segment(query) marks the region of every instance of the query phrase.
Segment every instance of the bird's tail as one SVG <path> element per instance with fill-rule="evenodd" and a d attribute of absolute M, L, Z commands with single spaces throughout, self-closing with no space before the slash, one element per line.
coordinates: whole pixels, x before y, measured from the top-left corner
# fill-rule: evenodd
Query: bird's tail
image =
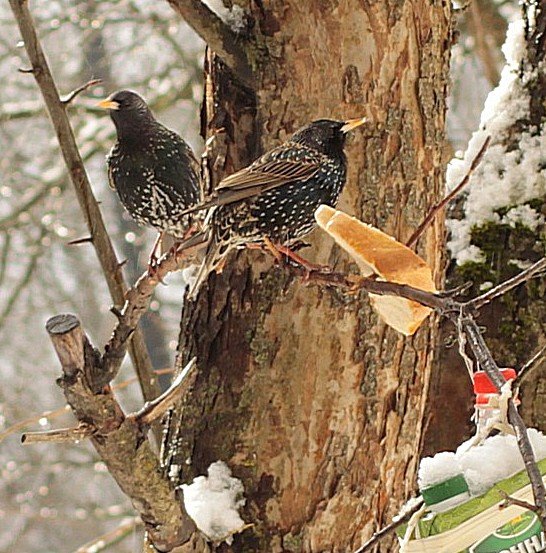
<path fill-rule="evenodd" d="M 207 249 L 203 261 L 200 266 L 194 281 L 190 287 L 189 298 L 194 300 L 201 286 L 211 272 L 218 269 L 222 264 L 229 250 L 226 245 L 218 240 L 214 232 L 207 247 Z"/>

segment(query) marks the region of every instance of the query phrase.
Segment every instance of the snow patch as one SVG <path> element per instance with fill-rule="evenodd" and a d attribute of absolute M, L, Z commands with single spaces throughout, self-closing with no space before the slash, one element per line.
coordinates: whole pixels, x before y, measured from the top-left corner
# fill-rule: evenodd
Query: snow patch
<path fill-rule="evenodd" d="M 422 489 L 449 479 L 458 474 L 463 474 L 469 488 L 470 496 L 482 495 L 496 483 L 524 469 L 524 463 L 518 448 L 515 436 L 499 434 L 488 438 L 480 445 L 469 447 L 473 439 L 460 445 L 456 452 L 440 452 L 433 457 L 423 458 L 420 463 L 418 476 L 419 486 Z M 536 460 L 546 459 L 546 437 L 536 429 L 528 429 L 528 435 Z"/>
<path fill-rule="evenodd" d="M 233 535 L 243 529 L 245 525 L 237 510 L 245 504 L 245 500 L 242 496 L 244 491 L 242 482 L 238 479 L 231 476 L 231 469 L 222 461 L 216 461 L 207 468 L 208 476 L 200 476 L 194 479 L 192 484 L 183 484 L 181 487 L 183 491 L 185 507 L 188 514 L 194 521 L 200 531 L 212 541 L 218 543 L 224 541 L 230 545 L 233 540 Z"/>

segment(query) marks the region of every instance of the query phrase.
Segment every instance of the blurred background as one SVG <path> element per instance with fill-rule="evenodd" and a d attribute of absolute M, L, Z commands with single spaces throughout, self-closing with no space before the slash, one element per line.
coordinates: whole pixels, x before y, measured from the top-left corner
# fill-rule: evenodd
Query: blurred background
<path fill-rule="evenodd" d="M 0 416 L 0 552 L 39 553 L 77 551 L 84 543 L 114 529 L 133 514 L 129 503 L 119 491 L 89 444 L 20 446 L 20 431 L 9 433 L 13 425 L 34 416 L 34 422 L 24 429 L 34 430 L 71 425 L 69 414 L 48 414 L 64 407 L 63 396 L 54 381 L 61 371 L 43 327 L 47 318 L 63 311 L 78 314 L 95 346 L 106 342 L 116 321 L 109 311 L 110 299 L 91 244 L 71 246 L 67 242 L 88 235 L 33 77 L 17 71 L 29 65 L 8 3 L 1 3 L 0 14 L 0 250 Z M 181 134 L 199 155 L 202 150 L 199 125 L 204 45 L 164 2 L 148 0 L 79 1 L 43 0 L 30 4 L 60 92 L 64 94 L 93 78 L 103 79 L 103 84 L 78 97 L 70 109 L 70 118 L 97 197 L 119 257 L 127 260 L 124 270 L 128 281 L 132 283 L 145 267 L 155 233 L 136 226 L 126 215 L 107 183 L 105 156 L 114 141 L 114 128 L 107 113 L 95 107 L 98 99 L 119 88 L 131 88 L 144 96 L 160 121 Z M 517 1 L 478 0 L 457 8 L 458 39 L 452 50 L 452 81 L 448 127 L 451 154 L 464 150 L 470 134 L 476 129 L 485 97 L 498 82 L 504 59 L 501 52 L 508 20 L 518 15 Z M 155 369 L 172 367 L 178 331 L 178 318 L 183 290 L 183 274 L 169 276 L 166 286 L 159 286 L 148 315 L 144 319 L 144 331 Z M 139 530 L 128 523 L 115 551 L 139 551 Z M 126 409 L 138 408 L 142 401 L 137 383 L 131 382 L 119 394 Z M 126 365 L 116 382 L 126 382 L 134 376 Z"/>

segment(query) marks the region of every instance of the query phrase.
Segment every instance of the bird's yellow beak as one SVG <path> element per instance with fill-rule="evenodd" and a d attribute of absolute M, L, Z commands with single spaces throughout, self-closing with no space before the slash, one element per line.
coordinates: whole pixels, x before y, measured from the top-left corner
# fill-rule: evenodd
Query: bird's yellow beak
<path fill-rule="evenodd" d="M 120 106 L 119 103 L 114 101 L 109 98 L 106 98 L 98 103 L 97 106 L 106 109 L 118 110 Z"/>
<path fill-rule="evenodd" d="M 352 130 L 365 123 L 368 120 L 364 117 L 360 118 L 352 119 L 345 121 L 345 124 L 341 127 L 341 131 L 345 133 L 346 133 Z"/>

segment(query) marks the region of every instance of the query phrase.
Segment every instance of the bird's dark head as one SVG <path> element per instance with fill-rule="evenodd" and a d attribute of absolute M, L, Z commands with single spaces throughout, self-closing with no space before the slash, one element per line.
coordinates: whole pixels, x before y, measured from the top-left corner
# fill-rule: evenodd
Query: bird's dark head
<path fill-rule="evenodd" d="M 317 120 L 301 128 L 291 137 L 290 141 L 303 144 L 326 154 L 340 155 L 343 151 L 344 146 L 347 133 L 365 122 L 365 118 L 359 118 L 346 121 L 341 121 L 326 119 Z"/>
<path fill-rule="evenodd" d="M 155 120 L 148 106 L 143 98 L 133 91 L 127 90 L 122 90 L 112 94 L 107 98 L 97 104 L 104 109 L 107 109 L 116 127 L 118 133 L 118 137 L 144 132 L 148 125 Z"/>

